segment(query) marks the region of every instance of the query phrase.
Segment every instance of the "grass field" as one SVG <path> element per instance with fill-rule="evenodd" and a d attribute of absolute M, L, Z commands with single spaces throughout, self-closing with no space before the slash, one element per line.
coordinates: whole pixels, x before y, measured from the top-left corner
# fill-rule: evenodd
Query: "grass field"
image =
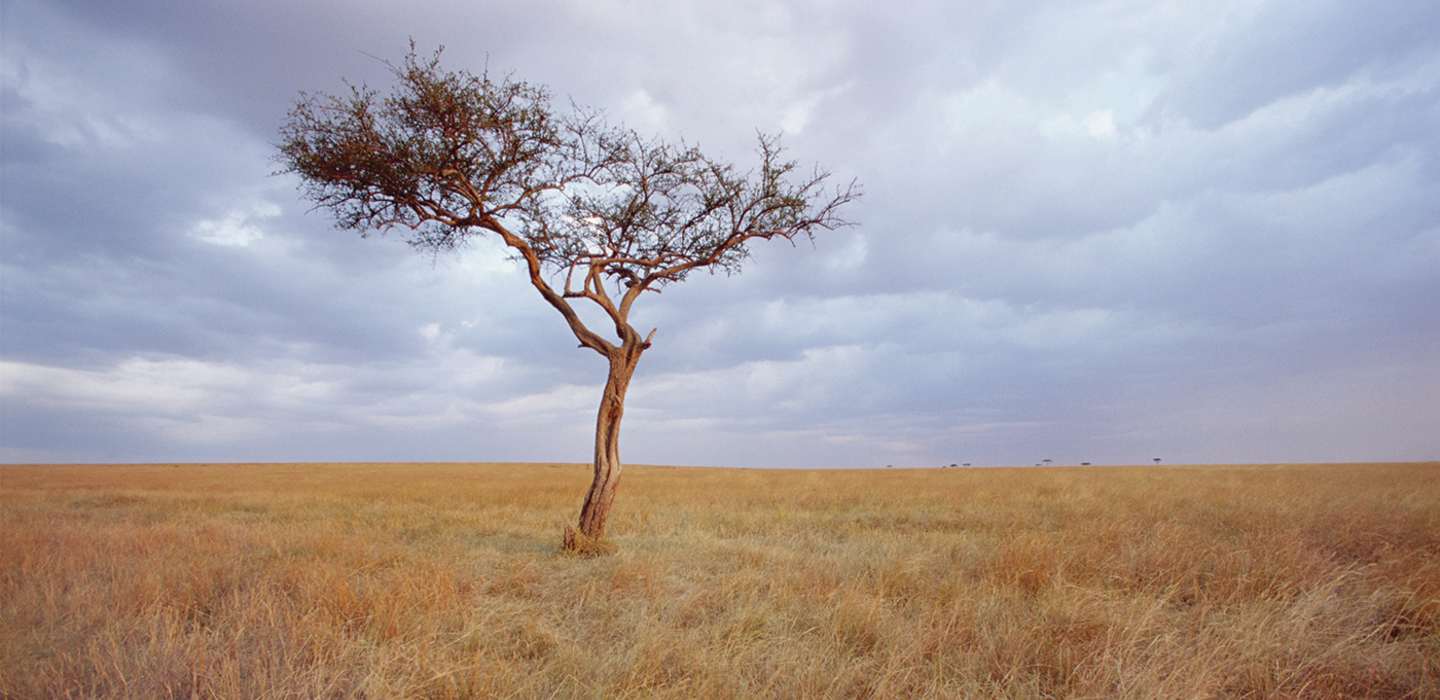
<path fill-rule="evenodd" d="M 579 465 L 447 464 L 0 466 L 0 698 L 1440 698 L 1440 463 L 1413 464 L 816 471 L 628 467 L 610 525 L 614 554 L 586 559 L 559 554 L 561 527 L 575 517 L 589 474 Z"/>

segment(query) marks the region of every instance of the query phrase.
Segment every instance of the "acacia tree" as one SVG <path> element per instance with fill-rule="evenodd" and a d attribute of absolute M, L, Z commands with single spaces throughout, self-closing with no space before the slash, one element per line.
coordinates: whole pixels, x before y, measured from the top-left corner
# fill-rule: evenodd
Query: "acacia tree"
<path fill-rule="evenodd" d="M 278 159 L 284 172 L 299 175 L 306 196 L 335 215 L 338 227 L 362 233 L 401 229 L 412 247 L 435 254 L 455 249 L 474 236 L 496 235 L 526 268 L 530 283 L 562 316 L 582 346 L 605 356 L 610 368 L 597 416 L 593 479 L 579 515 L 579 536 L 567 525 L 564 538 L 566 550 L 586 549 L 602 539 L 621 473 L 618 439 L 626 392 L 641 355 L 651 345 L 656 329 L 643 336 L 627 320 L 638 298 L 699 271 L 735 273 L 749 256 L 748 244 L 758 239 L 813 237 L 815 232 L 848 225 L 838 210 L 860 196 L 854 185 L 826 189 L 829 173 L 817 167 L 806 175 L 786 159 L 776 137 L 759 135 L 759 169 L 743 172 L 684 143 L 671 143 L 608 124 L 599 112 L 574 106 L 566 113 L 553 110 L 547 89 L 506 78 L 442 70 L 439 51 L 427 59 L 417 58 L 413 44 L 400 66 L 389 64 L 397 84 L 387 96 L 361 85 L 340 96 L 302 93 L 282 128 Z M 571 305 L 582 301 L 598 306 L 613 327 L 613 338 L 588 328 Z"/>

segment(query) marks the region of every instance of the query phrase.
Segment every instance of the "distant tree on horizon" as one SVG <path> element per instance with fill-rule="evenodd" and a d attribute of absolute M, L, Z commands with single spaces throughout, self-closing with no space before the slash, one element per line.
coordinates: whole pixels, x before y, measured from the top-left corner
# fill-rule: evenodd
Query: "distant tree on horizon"
<path fill-rule="evenodd" d="M 336 217 L 337 227 L 362 233 L 402 229 L 411 246 L 434 255 L 455 250 L 475 236 L 495 235 L 527 270 L 530 284 L 561 314 L 582 347 L 598 352 L 610 365 L 597 416 L 593 479 L 578 516 L 579 535 L 567 524 L 563 546 L 570 551 L 593 551 L 602 538 L 621 474 L 618 439 L 626 392 L 642 353 L 651 346 L 656 330 L 643 335 L 628 322 L 632 308 L 645 292 L 656 292 L 696 271 L 736 273 L 750 256 L 749 244 L 755 240 L 812 238 L 816 232 L 849 225 L 839 209 L 861 196 L 856 184 L 826 189 L 829 173 L 818 166 L 806 174 L 785 158 L 777 136 L 759 134 L 759 169 L 743 172 L 684 143 L 670 143 L 607 124 L 600 112 L 575 106 L 565 114 L 553 110 L 547 89 L 506 78 L 442 70 L 439 49 L 428 59 L 416 58 L 414 41 L 400 66 L 388 64 L 398 83 L 385 97 L 361 84 L 342 96 L 302 93 L 282 128 L 278 162 L 301 178 L 306 196 Z M 611 338 L 587 327 L 572 304 L 582 300 L 595 305 L 614 328 Z"/>

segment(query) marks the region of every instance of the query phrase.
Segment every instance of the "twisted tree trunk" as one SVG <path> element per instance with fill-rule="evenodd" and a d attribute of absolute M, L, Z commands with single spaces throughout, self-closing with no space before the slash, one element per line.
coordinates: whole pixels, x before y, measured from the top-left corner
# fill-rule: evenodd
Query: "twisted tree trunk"
<path fill-rule="evenodd" d="M 564 535 L 564 549 L 571 552 L 590 553 L 604 536 L 610 510 L 616 495 L 622 470 L 619 453 L 619 433 L 624 410 L 625 395 L 641 354 L 649 342 L 641 342 L 637 335 L 626 339 L 625 343 L 609 355 L 609 373 L 597 416 L 593 480 L 584 500 L 579 520 L 579 537 L 573 528 L 567 526 Z"/>

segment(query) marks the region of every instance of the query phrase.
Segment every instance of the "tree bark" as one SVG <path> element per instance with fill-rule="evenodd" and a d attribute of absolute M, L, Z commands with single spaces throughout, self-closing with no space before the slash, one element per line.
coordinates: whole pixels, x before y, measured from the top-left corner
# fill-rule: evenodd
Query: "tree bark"
<path fill-rule="evenodd" d="M 609 357 L 609 373 L 597 416 L 593 480 L 584 500 L 579 520 L 580 533 L 592 543 L 603 539 L 611 507 L 615 498 L 622 470 L 619 453 L 619 433 L 624 410 L 625 395 L 641 354 L 648 343 L 640 342 L 637 336 L 629 339 Z M 565 550 L 578 551 L 584 548 L 571 532 L 566 531 Z"/>

